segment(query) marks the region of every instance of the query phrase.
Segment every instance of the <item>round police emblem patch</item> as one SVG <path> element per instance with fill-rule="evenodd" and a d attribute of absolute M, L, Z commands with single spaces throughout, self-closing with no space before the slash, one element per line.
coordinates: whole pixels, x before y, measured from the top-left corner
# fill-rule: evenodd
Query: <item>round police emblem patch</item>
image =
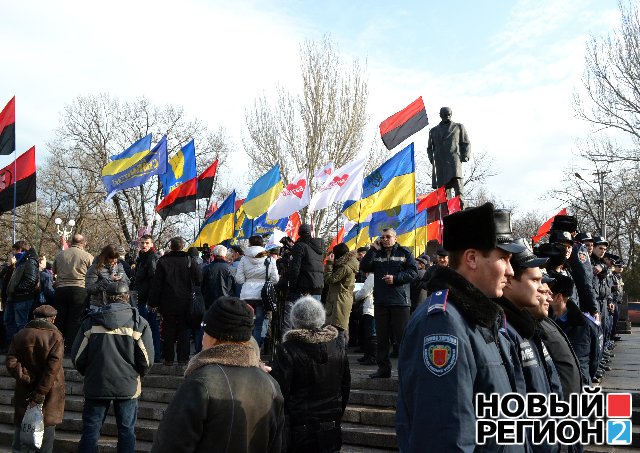
<path fill-rule="evenodd" d="M 424 337 L 423 348 L 423 360 L 428 370 L 438 377 L 448 373 L 456 364 L 458 352 L 457 350 L 458 340 L 455 336 L 447 334 L 433 334 Z"/>
<path fill-rule="evenodd" d="M 588 256 L 586 252 L 583 251 L 579 251 L 578 254 L 579 261 L 582 263 L 586 263 L 587 259 L 588 261 Z"/>

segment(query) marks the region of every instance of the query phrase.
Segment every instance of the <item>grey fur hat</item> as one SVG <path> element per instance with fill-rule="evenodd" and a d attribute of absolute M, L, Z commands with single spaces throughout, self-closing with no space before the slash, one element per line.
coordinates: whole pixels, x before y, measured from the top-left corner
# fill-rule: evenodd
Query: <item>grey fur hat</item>
<path fill-rule="evenodd" d="M 290 316 L 293 327 L 297 329 L 301 329 L 316 330 L 321 328 L 325 324 L 326 314 L 323 305 L 311 296 L 304 296 L 296 301 L 291 310 Z"/>

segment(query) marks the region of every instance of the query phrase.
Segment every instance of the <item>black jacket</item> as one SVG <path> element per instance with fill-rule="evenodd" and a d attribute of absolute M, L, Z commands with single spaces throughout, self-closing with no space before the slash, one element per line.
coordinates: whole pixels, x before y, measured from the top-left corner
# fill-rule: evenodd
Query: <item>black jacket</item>
<path fill-rule="evenodd" d="M 162 315 L 186 315 L 194 296 L 195 288 L 201 281 L 201 272 L 196 261 L 185 252 L 181 251 L 170 251 L 158 260 L 149 298 L 148 305 L 152 307 L 158 307 Z"/>
<path fill-rule="evenodd" d="M 35 249 L 32 248 L 26 252 L 17 263 L 8 285 L 7 292 L 7 298 L 11 301 L 18 302 L 31 299 L 33 300 L 37 286 L 39 286 L 39 274 L 38 257 Z"/>
<path fill-rule="evenodd" d="M 307 433 L 314 433 L 320 431 L 331 431 L 339 426 L 349 398 L 350 386 L 350 372 L 348 358 L 344 350 L 337 342 L 338 330 L 332 326 L 327 326 L 317 331 L 301 329 L 290 330 L 285 334 L 283 343 L 279 346 L 271 374 L 279 382 L 285 402 L 285 411 L 289 433 L 288 445 L 299 448 L 309 443 Z M 335 426 L 322 429 L 321 424 L 335 421 Z M 340 447 L 339 443 L 326 451 L 339 451 Z M 311 451 L 325 451 L 319 448 Z"/>
<path fill-rule="evenodd" d="M 494 438 L 482 447 L 476 445 L 475 427 L 476 423 L 475 394 L 503 394 L 518 391 L 516 372 L 512 360 L 512 343 L 499 332 L 503 321 L 503 310 L 463 277 L 452 269 L 441 267 L 435 271 L 429 287 L 432 294 L 412 315 L 405 331 L 398 361 L 399 385 L 396 418 L 396 428 L 400 449 L 404 452 L 423 452 L 427 445 L 430 451 L 445 452 L 470 452 L 477 451 L 526 452 L 528 445 L 517 445 L 498 447 Z"/>
<path fill-rule="evenodd" d="M 231 265 L 221 258 L 216 257 L 214 261 L 204 267 L 202 281 L 202 292 L 204 299 L 206 308 L 209 308 L 214 301 L 221 297 L 234 295 L 234 289 L 235 281 L 232 270 Z"/>
<path fill-rule="evenodd" d="M 136 263 L 134 286 L 138 293 L 138 299 L 139 303 L 147 303 L 149 296 L 152 283 L 155 273 L 157 264 L 159 257 L 153 249 L 146 252 L 139 252 Z"/>
<path fill-rule="evenodd" d="M 152 453 L 281 453 L 282 435 L 284 423 L 284 402 L 278 384 L 269 374 L 260 368 L 258 345 L 236 344 L 219 345 L 203 350 L 192 358 L 185 372 L 185 379 L 176 392 L 156 432 Z"/>
<path fill-rule="evenodd" d="M 294 293 L 306 293 L 316 295 L 321 294 L 324 284 L 324 268 L 323 259 L 324 247 L 322 239 L 305 236 L 301 236 L 292 248 L 291 256 L 291 260 L 288 267 L 288 278 L 290 291 Z"/>
<path fill-rule="evenodd" d="M 373 272 L 375 277 L 374 282 L 374 305 L 395 306 L 405 306 L 409 307 L 411 304 L 410 291 L 410 283 L 416 279 L 418 275 L 417 266 L 413 255 L 408 248 L 395 244 L 391 249 L 389 253 L 384 249 L 377 250 L 371 247 L 360 263 L 360 270 L 369 273 Z M 386 275 L 393 275 L 394 281 L 392 285 L 387 284 L 382 278 Z"/>
<path fill-rule="evenodd" d="M 111 303 L 95 311 L 89 313 L 84 319 L 73 343 L 72 356 L 74 366 L 84 377 L 84 398 L 103 399 L 130 399 L 139 397 L 141 389 L 141 377 L 147 373 L 153 364 L 154 350 L 151 332 L 147 321 L 141 317 L 137 309 L 125 303 Z"/>
<path fill-rule="evenodd" d="M 581 311 L 595 314 L 598 310 L 595 291 L 592 281 L 593 273 L 591 262 L 585 244 L 575 243 L 569 261 L 570 266 L 569 271 L 574 282 L 577 295 L 574 299 L 580 307 Z"/>

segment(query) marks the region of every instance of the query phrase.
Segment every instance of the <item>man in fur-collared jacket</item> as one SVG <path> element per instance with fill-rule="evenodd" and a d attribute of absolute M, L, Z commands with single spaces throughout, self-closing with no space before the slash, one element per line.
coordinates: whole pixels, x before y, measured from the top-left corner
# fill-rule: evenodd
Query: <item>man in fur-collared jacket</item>
<path fill-rule="evenodd" d="M 177 390 L 158 428 L 152 449 L 152 453 L 201 452 L 222 451 L 247 453 L 258 452 L 281 452 L 284 421 L 284 404 L 279 385 L 261 366 L 257 344 L 251 338 L 253 327 L 253 311 L 243 300 L 231 297 L 222 297 L 213 302 L 203 320 L 204 333 L 203 350 L 191 359 L 185 372 L 185 380 Z"/>
<path fill-rule="evenodd" d="M 339 451 L 342 443 L 340 423 L 349 398 L 350 386 L 350 372 L 348 359 L 343 345 L 338 343 L 338 330 L 333 325 L 325 325 L 325 311 L 321 303 L 308 295 L 297 301 L 292 308 L 290 316 L 293 329 L 284 334 L 284 342 L 280 345 L 273 364 L 272 375 L 278 382 L 285 398 L 285 412 L 287 419 L 287 435 L 286 444 L 288 453 L 331 453 Z"/>

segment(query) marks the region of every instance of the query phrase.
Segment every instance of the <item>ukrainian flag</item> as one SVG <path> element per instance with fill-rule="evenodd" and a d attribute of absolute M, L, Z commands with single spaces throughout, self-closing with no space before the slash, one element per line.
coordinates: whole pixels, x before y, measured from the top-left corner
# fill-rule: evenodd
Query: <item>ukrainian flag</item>
<path fill-rule="evenodd" d="M 271 205 L 278 197 L 283 188 L 279 164 L 276 164 L 274 167 L 256 181 L 251 188 L 243 204 L 244 212 L 248 218 L 256 218 L 265 213 Z"/>
<path fill-rule="evenodd" d="M 218 244 L 227 239 L 233 238 L 234 234 L 234 224 L 235 202 L 236 194 L 234 190 L 224 201 L 220 206 L 206 221 L 202 226 L 192 245 L 198 247 L 205 243 L 212 245 Z"/>
<path fill-rule="evenodd" d="M 165 138 L 151 151 L 152 134 L 149 134 L 132 144 L 128 149 L 113 157 L 103 168 L 101 174 L 102 178 L 107 194 L 107 200 L 111 198 L 116 191 L 138 186 L 144 183 L 152 176 L 166 171 L 166 140 Z M 164 142 L 165 146 L 161 146 Z"/>
<path fill-rule="evenodd" d="M 342 241 L 348 246 L 349 250 L 353 251 L 360 247 L 366 246 L 367 244 L 371 242 L 369 236 L 370 226 L 370 222 L 364 222 L 351 228 Z"/>
<path fill-rule="evenodd" d="M 423 209 L 423 211 L 411 216 L 404 221 L 396 228 L 397 242 L 401 245 L 407 247 L 412 250 L 415 257 L 421 254 L 426 250 L 427 244 L 427 211 Z"/>
<path fill-rule="evenodd" d="M 369 233 L 371 237 L 376 237 L 381 235 L 384 229 L 389 228 L 397 229 L 399 225 L 409 219 L 413 218 L 415 211 L 415 204 L 406 204 L 391 208 L 386 210 L 373 213 L 371 217 L 371 221 L 369 227 Z"/>
<path fill-rule="evenodd" d="M 173 156 L 169 161 L 169 165 L 166 172 L 160 179 L 163 189 L 163 197 L 165 197 L 176 187 L 185 182 L 197 177 L 194 139 L 192 139 Z"/>
<path fill-rule="evenodd" d="M 389 209 L 398 206 L 415 203 L 415 175 L 414 144 L 412 143 L 384 163 L 364 179 L 362 198 L 346 207 L 343 213 L 349 220 L 362 220 L 372 213 Z"/>

